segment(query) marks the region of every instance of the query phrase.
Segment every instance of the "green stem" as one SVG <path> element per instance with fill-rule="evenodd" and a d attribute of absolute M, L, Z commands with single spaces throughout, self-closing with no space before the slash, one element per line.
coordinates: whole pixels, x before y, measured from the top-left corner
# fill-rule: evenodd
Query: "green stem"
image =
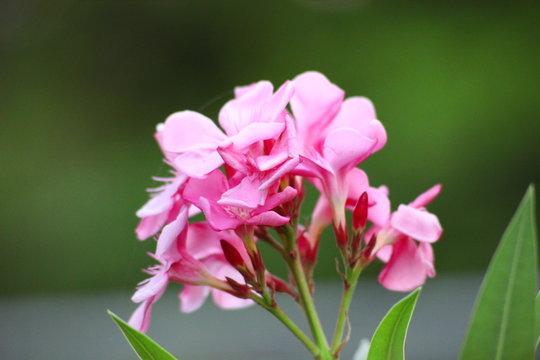
<path fill-rule="evenodd" d="M 332 343 L 331 352 L 335 356 L 339 351 L 342 344 L 342 340 L 345 326 L 347 321 L 349 308 L 358 282 L 358 279 L 363 269 L 363 265 L 359 262 L 349 273 L 344 283 L 344 290 L 343 292 L 340 306 Z"/>
<path fill-rule="evenodd" d="M 303 331 L 285 314 L 277 304 L 269 305 L 265 302 L 265 300 L 255 295 L 252 299 L 273 315 L 287 327 L 304 345 L 310 352 L 313 356 L 318 357 L 320 353 L 320 351 L 317 345 L 307 337 Z"/>
<path fill-rule="evenodd" d="M 295 280 L 301 300 L 301 304 L 307 319 L 314 338 L 320 350 L 319 359 L 324 360 L 332 358 L 330 353 L 328 344 L 317 312 L 313 301 L 309 287 L 300 258 L 294 229 L 288 226 L 287 237 L 287 246 L 290 251 L 289 260 L 289 266 Z"/>

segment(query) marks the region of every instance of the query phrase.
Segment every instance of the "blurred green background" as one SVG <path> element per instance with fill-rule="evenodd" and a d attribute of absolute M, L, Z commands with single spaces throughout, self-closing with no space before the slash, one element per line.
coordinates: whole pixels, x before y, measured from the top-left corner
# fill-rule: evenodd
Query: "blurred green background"
<path fill-rule="evenodd" d="M 0 148 L 1 294 L 85 291 L 131 288 L 145 276 L 139 270 L 153 261 L 145 255 L 154 244 L 135 241 L 136 210 L 148 199 L 144 189 L 154 185 L 151 176 L 167 173 L 152 135 L 156 124 L 176 110 L 193 109 L 214 117 L 235 86 L 266 78 L 277 84 L 307 70 L 320 70 L 349 94 L 371 97 L 390 137 L 387 147 L 364 164 L 373 185 L 388 184 L 394 206 L 409 201 L 436 182 L 444 184 L 444 192 L 430 208 L 440 216 L 446 234 L 435 247 L 438 273 L 483 270 L 528 183 L 540 181 L 540 2 L 523 2 L 303 0 L 243 1 L 81 1 L 3 0 L 0 5 Z M 320 277 L 333 277 L 333 243 L 326 240 L 322 250 Z"/>

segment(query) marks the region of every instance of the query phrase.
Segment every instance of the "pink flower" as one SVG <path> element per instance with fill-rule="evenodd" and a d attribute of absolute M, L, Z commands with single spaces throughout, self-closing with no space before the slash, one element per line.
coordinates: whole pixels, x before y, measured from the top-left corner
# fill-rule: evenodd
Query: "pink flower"
<path fill-rule="evenodd" d="M 377 252 L 377 256 L 387 263 L 379 276 L 380 283 L 388 289 L 398 291 L 409 291 L 423 284 L 427 277 L 435 277 L 434 258 L 431 243 L 435 242 L 442 236 L 442 228 L 436 215 L 430 213 L 424 208 L 440 193 L 441 185 L 436 185 L 416 198 L 410 205 L 400 205 L 392 215 L 388 223 L 384 227 L 372 230 L 377 232 L 377 242 L 373 253 Z"/>
<path fill-rule="evenodd" d="M 229 191 L 229 185 L 225 175 L 216 169 L 204 179 L 192 179 L 187 183 L 183 194 L 185 199 L 201 209 L 211 227 L 217 231 L 229 229 L 235 229 L 241 225 L 255 225 L 280 226 L 288 223 L 289 217 L 283 216 L 272 210 L 276 207 L 293 199 L 296 195 L 296 190 L 288 186 L 282 191 L 272 194 L 267 198 L 262 206 L 257 206 L 258 192 L 249 186 L 236 186 L 233 192 Z"/>
<path fill-rule="evenodd" d="M 170 179 L 163 179 L 155 178 L 155 180 L 164 181 L 164 185 L 156 189 L 150 189 L 149 192 L 153 193 L 150 199 L 136 214 L 141 220 L 135 231 L 139 239 L 143 240 L 157 233 L 165 223 L 169 222 L 176 218 L 183 204 L 183 202 L 179 194 L 179 187 L 188 179 L 184 176 L 180 175 Z"/>
<path fill-rule="evenodd" d="M 241 281 L 242 276 L 227 263 L 219 245 L 219 239 L 224 238 L 237 248 L 238 252 L 246 258 L 246 264 L 250 264 L 247 254 L 240 239 L 231 234 L 218 234 L 213 231 L 205 224 L 193 224 L 188 227 L 187 218 L 187 211 L 185 207 L 175 220 L 164 227 L 159 237 L 154 257 L 160 264 L 149 268 L 146 272 L 153 276 L 141 283 L 132 298 L 133 302 L 140 303 L 128 322 L 131 326 L 143 332 L 147 331 L 150 322 L 152 306 L 163 295 L 170 281 L 184 284 L 184 289 L 181 294 L 182 306 L 182 311 L 193 311 L 203 303 L 209 291 L 208 286 L 216 287 L 212 290 L 216 305 L 225 308 L 237 308 L 250 305 L 250 301 L 237 298 L 218 289 L 230 289 L 225 281 L 225 275 Z"/>
<path fill-rule="evenodd" d="M 223 159 L 218 152 L 218 148 L 233 146 L 238 151 L 245 149 L 256 143 L 269 139 L 276 139 L 285 129 L 285 109 L 292 93 L 292 84 L 287 82 L 274 94 L 272 94 L 272 84 L 263 81 L 245 88 L 236 89 L 237 98 L 230 101 L 223 107 L 219 115 L 219 122 L 225 130 L 226 134 L 221 131 L 209 118 L 192 111 L 184 111 L 175 113 L 167 118 L 162 128 L 162 146 L 165 152 L 176 154 L 173 161 L 176 168 L 183 173 L 191 177 L 201 178 L 223 165 Z"/>
<path fill-rule="evenodd" d="M 383 147 L 386 142 L 386 133 L 381 123 L 377 120 L 372 103 L 366 98 L 354 97 L 343 100 L 344 92 L 321 74 L 316 72 L 307 72 L 294 78 L 295 92 L 291 100 L 291 106 L 297 124 L 301 158 L 303 162 L 297 170 L 301 174 L 320 178 L 322 188 L 334 211 L 334 222 L 341 226 L 345 223 L 344 212 L 348 186 L 347 178 L 349 171 L 355 167 L 370 155 Z"/>

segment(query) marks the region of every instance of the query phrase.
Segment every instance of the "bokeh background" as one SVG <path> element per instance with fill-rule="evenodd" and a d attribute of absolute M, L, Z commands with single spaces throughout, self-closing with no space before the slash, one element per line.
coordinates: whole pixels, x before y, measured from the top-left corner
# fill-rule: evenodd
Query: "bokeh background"
<path fill-rule="evenodd" d="M 139 270 L 153 262 L 144 252 L 152 250 L 152 242 L 139 243 L 132 232 L 137 222 L 134 212 L 148 199 L 144 189 L 156 185 L 150 177 L 167 173 L 152 135 L 156 125 L 175 110 L 192 109 L 213 117 L 232 94 L 232 87 L 267 78 L 276 85 L 306 70 L 319 70 L 352 95 L 363 95 L 372 99 L 390 137 L 386 148 L 363 163 L 373 184 L 388 184 L 394 206 L 409 201 L 436 182 L 444 184 L 444 192 L 430 208 L 440 216 L 446 234 L 435 248 L 439 274 L 483 271 L 527 184 L 540 181 L 540 2 L 525 2 L 305 0 L 241 1 L 79 1 L 5 0 L 0 3 L 0 232 L 1 296 L 43 293 L 94 293 L 116 289 L 131 290 L 144 276 Z M 318 277 L 334 279 L 333 242 L 324 242 Z"/>

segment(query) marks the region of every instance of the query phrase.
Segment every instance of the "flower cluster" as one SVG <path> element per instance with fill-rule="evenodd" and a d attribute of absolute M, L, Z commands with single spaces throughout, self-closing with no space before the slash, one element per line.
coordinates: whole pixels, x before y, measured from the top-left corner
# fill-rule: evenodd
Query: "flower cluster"
<path fill-rule="evenodd" d="M 151 191 L 151 199 L 136 213 L 141 220 L 136 230 L 139 239 L 155 238 L 157 242 L 155 253 L 151 255 L 158 264 L 146 270 L 152 277 L 141 283 L 132 300 L 140 304 L 129 323 L 143 332 L 148 329 L 152 305 L 161 297 L 170 281 L 184 284 L 180 293 L 181 311 L 188 312 L 198 309 L 210 294 L 217 305 L 225 309 L 240 308 L 256 303 L 271 308 L 277 292 L 288 294 L 299 301 L 302 296 L 300 273 L 313 289 L 311 274 L 316 263 L 321 232 L 329 225 L 333 227 L 345 269 L 363 268 L 377 258 L 386 263 L 379 277 L 380 284 L 391 290 L 410 291 L 435 274 L 431 244 L 440 238 L 442 231 L 438 218 L 424 208 L 439 194 L 440 186 L 435 186 L 407 205 L 400 205 L 392 214 L 386 186 L 372 187 L 365 172 L 356 166 L 386 145 L 386 132 L 369 100 L 362 97 L 344 98 L 344 91 L 318 72 L 306 72 L 285 83 L 275 91 L 271 83 L 264 81 L 235 89 L 235 98 L 225 104 L 218 115 L 219 128 L 211 119 L 192 111 L 182 111 L 170 115 L 163 124 L 159 124 L 155 135 L 173 177 L 157 179 L 164 185 Z M 294 273 L 290 281 L 279 279 L 266 269 L 258 245 L 261 240 L 267 242 L 281 254 Z M 309 223 L 298 223 L 306 181 L 321 192 Z M 200 212 L 206 221 L 194 222 L 189 219 Z M 352 210 L 352 224 L 348 224 L 346 213 Z"/>

